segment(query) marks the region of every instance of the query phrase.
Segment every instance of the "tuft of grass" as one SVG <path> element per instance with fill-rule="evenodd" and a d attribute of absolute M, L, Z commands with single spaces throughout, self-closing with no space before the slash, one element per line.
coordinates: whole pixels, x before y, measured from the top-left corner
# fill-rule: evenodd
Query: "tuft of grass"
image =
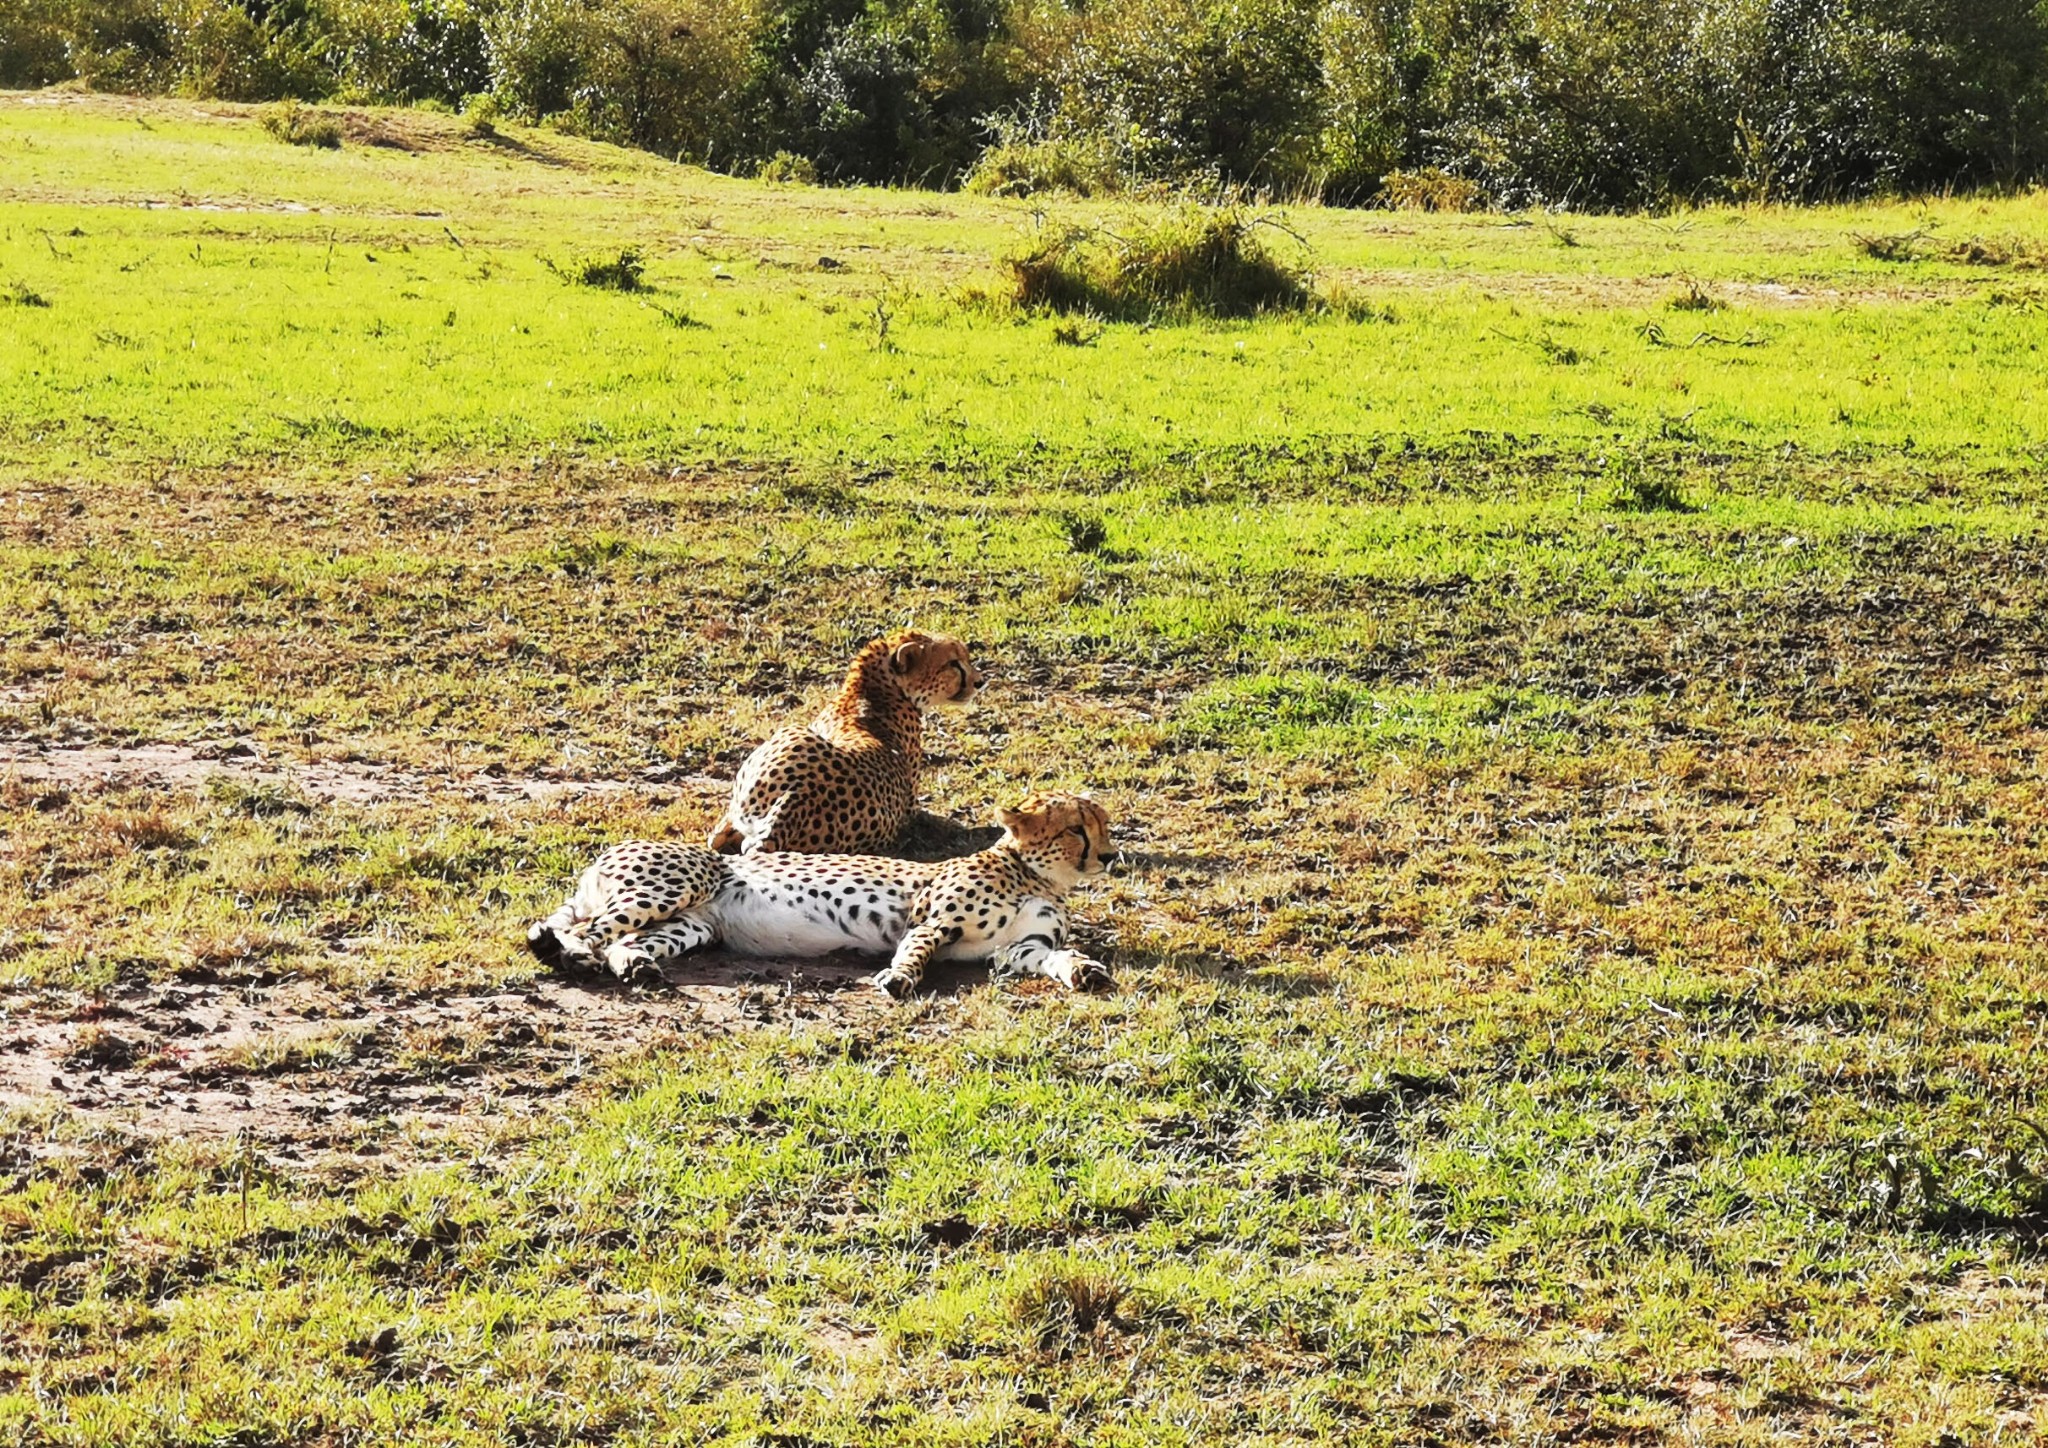
<path fill-rule="evenodd" d="M 1926 231 L 1917 229 L 1909 232 L 1872 234 L 1852 233 L 1852 241 L 1861 252 L 1875 260 L 1892 263 L 1910 262 L 1920 254 L 1922 244 L 1926 239 Z"/>
<path fill-rule="evenodd" d="M 609 531 L 597 531 L 587 536 L 558 542 L 545 551 L 546 564 L 571 577 L 580 577 L 602 569 L 611 564 L 641 556 L 641 545 L 632 537 Z"/>
<path fill-rule="evenodd" d="M 1687 279 L 1683 289 L 1666 300 L 1666 309 L 1684 312 L 1711 312 L 1721 310 L 1727 305 L 1710 290 L 1694 279 Z"/>
<path fill-rule="evenodd" d="M 698 319 L 683 309 L 654 304 L 654 308 L 664 319 L 668 325 L 678 330 L 709 330 L 708 324 Z"/>
<path fill-rule="evenodd" d="M 1055 520 L 1070 549 L 1076 553 L 1089 554 L 1100 552 L 1108 541 L 1107 526 L 1100 516 L 1071 512 L 1062 512 L 1054 516 Z"/>
<path fill-rule="evenodd" d="M 1117 1312 L 1128 1296 L 1128 1290 L 1097 1267 L 1077 1264 L 1049 1264 L 1027 1274 L 1021 1281 L 1013 1284 L 1007 1294 L 1008 1315 L 1013 1324 L 1029 1333 L 1039 1353 L 1065 1355 L 1103 1328 L 1124 1325 Z"/>
<path fill-rule="evenodd" d="M 374 1043 L 375 1031 L 360 1025 L 343 1025 L 302 1036 L 264 1035 L 223 1052 L 217 1063 L 220 1068 L 250 1075 L 280 1075 L 332 1069 L 354 1062 Z"/>
<path fill-rule="evenodd" d="M 1352 287 L 1340 283 L 1324 288 L 1318 300 L 1319 310 L 1327 315 L 1344 321 L 1356 323 L 1394 323 L 1399 319 L 1393 306 L 1375 301 Z"/>
<path fill-rule="evenodd" d="M 1176 316 L 1246 317 L 1307 308 L 1312 298 L 1308 266 L 1283 260 L 1268 243 L 1269 236 L 1284 236 L 1301 248 L 1300 239 L 1275 216 L 1254 212 L 1236 203 L 1213 206 L 1189 203 L 1153 216 L 1132 214 L 1121 232 L 1068 225 L 1041 227 L 1026 245 L 1000 260 L 1011 301 L 1021 308 L 1137 321 Z"/>
<path fill-rule="evenodd" d="M 1984 299 L 1986 305 L 1999 308 L 2008 308 L 2024 312 L 2037 312 L 2048 309 L 2048 291 L 2038 287 L 2022 287 L 2018 288 L 1997 288 L 1986 292 Z"/>
<path fill-rule="evenodd" d="M 14 282 L 0 290 L 0 304 L 31 308 L 46 309 L 53 305 L 46 296 L 34 290 L 24 283 Z"/>
<path fill-rule="evenodd" d="M 1696 508 L 1686 496 L 1678 479 L 1671 474 L 1643 465 L 1640 460 L 1630 459 L 1619 468 L 1617 478 L 1606 500 L 1609 509 L 1632 513 L 1691 513 Z"/>
<path fill-rule="evenodd" d="M 631 293 L 645 290 L 645 264 L 643 252 L 638 247 L 626 247 L 614 254 L 603 254 L 580 257 L 563 264 L 543 257 L 544 264 L 569 283 L 599 289 Z"/>
<path fill-rule="evenodd" d="M 1054 323 L 1051 332 L 1051 339 L 1055 345 L 1074 347 L 1087 347 L 1095 345 L 1104 331 L 1103 325 L 1095 319 L 1083 316 L 1061 320 Z"/>
<path fill-rule="evenodd" d="M 74 1034 L 61 1059 L 65 1065 L 82 1070 L 120 1070 L 132 1065 L 143 1053 L 143 1047 L 97 1023 L 84 1025 Z"/>
<path fill-rule="evenodd" d="M 325 149 L 339 149 L 342 144 L 342 128 L 338 119 L 316 108 L 307 106 L 294 99 L 285 99 L 265 108 L 261 114 L 261 123 L 265 131 L 282 143 Z"/>
<path fill-rule="evenodd" d="M 260 819 L 311 814 L 316 806 L 290 781 L 251 780 L 220 772 L 208 778 L 205 788 L 206 797 L 214 806 L 227 813 Z"/>
<path fill-rule="evenodd" d="M 1941 252 L 1945 260 L 1966 265 L 2020 269 L 2040 269 L 2048 266 L 2048 246 L 2024 238 L 2008 237 L 1973 237 L 1947 245 Z"/>
<path fill-rule="evenodd" d="M 160 808 L 120 811 L 104 818 L 100 826 L 107 838 L 127 847 L 144 850 L 161 849 L 184 849 L 194 842 L 193 835 L 166 811 Z"/>
<path fill-rule="evenodd" d="M 291 952 L 297 943 L 292 937 L 265 930 L 252 930 L 243 925 L 224 923 L 218 927 L 187 937 L 181 950 L 182 964 L 179 974 L 196 980 L 263 973 L 262 963 Z"/>

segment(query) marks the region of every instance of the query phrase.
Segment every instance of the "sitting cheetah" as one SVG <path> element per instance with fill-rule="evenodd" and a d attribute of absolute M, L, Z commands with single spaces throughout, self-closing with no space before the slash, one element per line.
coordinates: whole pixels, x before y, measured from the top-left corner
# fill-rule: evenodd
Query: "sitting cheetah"
<path fill-rule="evenodd" d="M 1058 903 L 1084 876 L 1103 872 L 1116 858 L 1103 808 L 1085 795 L 1033 796 L 998 815 L 1006 833 L 994 845 L 974 855 L 931 864 L 855 855 L 753 854 L 730 859 L 697 846 L 637 841 L 609 848 L 585 871 L 567 904 L 528 931 L 528 946 L 543 963 L 604 961 L 621 978 L 657 973 L 660 962 L 715 943 L 738 954 L 809 956 L 840 950 L 894 951 L 890 962 L 872 981 L 898 999 L 915 990 L 928 963 L 937 959 L 991 959 L 998 974 L 1041 973 L 1077 990 L 1105 987 L 1111 979 L 1104 965 L 1066 946 L 1067 919 Z"/>
<path fill-rule="evenodd" d="M 953 637 L 905 631 L 869 643 L 855 660 L 836 698 L 807 726 L 790 726 L 776 732 L 750 755 L 736 778 L 732 801 L 709 837 L 710 848 L 725 854 L 762 851 L 859 852 L 886 846 L 901 833 L 916 802 L 916 777 L 923 759 L 921 708 L 934 704 L 965 705 L 985 679 L 974 667 L 966 646 Z"/>

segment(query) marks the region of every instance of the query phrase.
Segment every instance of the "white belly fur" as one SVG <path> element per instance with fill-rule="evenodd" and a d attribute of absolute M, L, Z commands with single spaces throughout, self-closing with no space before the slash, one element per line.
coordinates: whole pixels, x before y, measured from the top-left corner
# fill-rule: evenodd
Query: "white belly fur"
<path fill-rule="evenodd" d="M 739 955 L 812 957 L 847 949 L 883 954 L 892 952 L 905 930 L 901 900 L 882 890 L 880 905 L 869 907 L 863 891 L 857 912 L 842 903 L 836 921 L 827 912 L 828 900 L 807 898 L 805 886 L 751 879 L 745 866 L 753 859 L 770 857 L 741 857 L 733 861 L 734 879 L 696 914 L 714 928 L 725 949 Z M 883 916 L 879 924 L 873 919 L 876 910 Z"/>

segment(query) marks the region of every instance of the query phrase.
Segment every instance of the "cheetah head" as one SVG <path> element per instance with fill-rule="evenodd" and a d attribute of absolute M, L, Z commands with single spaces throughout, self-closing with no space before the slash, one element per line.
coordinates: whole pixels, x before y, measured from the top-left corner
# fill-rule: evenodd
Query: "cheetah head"
<path fill-rule="evenodd" d="M 921 705 L 965 705 L 985 683 L 985 675 L 974 666 L 967 645 L 952 636 L 927 634 L 907 629 L 889 639 L 888 670 L 904 692 Z"/>
<path fill-rule="evenodd" d="M 1114 863 L 1118 854 L 1110 838 L 1108 818 L 1102 806 L 1085 794 L 1035 794 L 1011 807 L 999 810 L 999 819 L 1006 832 L 999 844 L 1013 847 L 1040 872 L 1069 885 L 1084 876 L 1102 873 Z"/>

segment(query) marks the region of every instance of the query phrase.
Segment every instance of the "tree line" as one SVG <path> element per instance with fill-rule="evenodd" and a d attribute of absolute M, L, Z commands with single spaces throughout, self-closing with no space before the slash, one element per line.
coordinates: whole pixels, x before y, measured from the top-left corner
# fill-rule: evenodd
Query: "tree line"
<path fill-rule="evenodd" d="M 1233 186 L 1349 204 L 1633 208 L 1716 200 L 1811 200 L 2032 182 L 2048 177 L 2048 0 L 0 0 L 0 87 L 77 81 L 97 89 L 233 99 L 477 105 L 738 174 L 967 187 L 1016 195 L 1051 188 L 1103 194 L 1148 186 Z"/>

